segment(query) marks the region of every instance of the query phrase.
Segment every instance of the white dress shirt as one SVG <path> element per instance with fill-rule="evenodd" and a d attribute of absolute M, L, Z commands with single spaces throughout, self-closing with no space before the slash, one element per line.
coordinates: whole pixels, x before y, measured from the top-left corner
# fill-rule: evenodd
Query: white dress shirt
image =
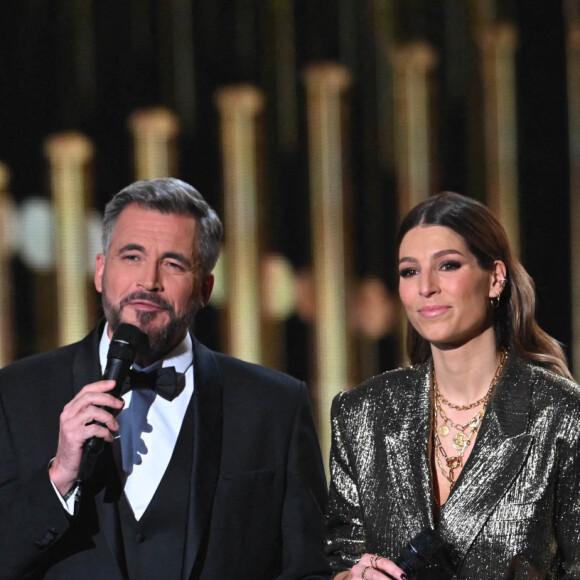
<path fill-rule="evenodd" d="M 113 445 L 113 449 L 128 502 L 132 509 L 136 519 L 140 519 L 153 497 L 169 464 L 194 388 L 193 359 L 193 346 L 191 338 L 188 333 L 183 341 L 161 361 L 143 369 L 133 364 L 134 369 L 147 372 L 163 366 L 174 366 L 178 373 L 185 373 L 185 388 L 173 401 L 168 401 L 150 390 L 142 390 L 130 391 L 123 396 L 125 406 L 117 418 L 120 427 L 118 436 Z M 102 371 L 106 368 L 107 356 L 110 342 L 106 326 L 101 339 L 99 352 Z"/>

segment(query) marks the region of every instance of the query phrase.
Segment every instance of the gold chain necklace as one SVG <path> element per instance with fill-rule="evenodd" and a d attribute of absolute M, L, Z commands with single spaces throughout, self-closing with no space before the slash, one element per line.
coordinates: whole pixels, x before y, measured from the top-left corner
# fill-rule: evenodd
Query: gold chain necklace
<path fill-rule="evenodd" d="M 443 475 L 450 483 L 450 490 L 455 485 L 456 479 L 454 471 L 463 467 L 463 456 L 473 437 L 478 428 L 473 428 L 463 448 L 458 455 L 449 457 L 445 451 L 436 432 L 434 436 L 435 442 L 435 455 L 438 467 Z M 442 461 L 442 457 L 446 463 L 446 467 L 443 466 Z"/>
<path fill-rule="evenodd" d="M 485 395 L 483 397 L 472 403 L 464 405 L 458 405 L 454 404 L 449 401 L 440 393 L 436 379 L 435 373 L 435 369 L 433 369 L 433 382 L 435 395 L 439 399 L 441 403 L 451 408 L 458 410 L 468 410 L 474 408 L 484 402 L 489 396 L 493 383 L 493 381 Z"/>
<path fill-rule="evenodd" d="M 432 377 L 434 390 L 433 423 L 434 427 L 433 432 L 436 462 L 442 474 L 449 481 L 451 490 L 456 482 L 454 471 L 463 467 L 463 456 L 467 448 L 471 443 L 480 426 L 486 411 L 487 405 L 494 389 L 498 382 L 508 357 L 508 349 L 502 349 L 499 364 L 486 394 L 476 402 L 466 405 L 455 405 L 446 400 L 439 391 L 434 368 Z M 454 423 L 449 419 L 442 408 L 442 403 L 457 410 L 468 410 L 482 403 L 482 408 L 464 425 Z M 453 447 L 460 452 L 457 456 L 448 456 L 441 442 L 440 437 L 449 434 L 449 425 L 459 431 L 453 438 Z M 442 418 L 443 424 L 438 426 L 437 416 Z M 468 427 L 472 427 L 469 434 L 464 433 Z M 445 460 L 446 467 L 442 464 Z"/>
<path fill-rule="evenodd" d="M 435 423 L 437 434 L 441 437 L 446 437 L 451 431 L 451 427 L 458 431 L 453 438 L 453 447 L 458 450 L 462 450 L 464 448 L 469 437 L 465 433 L 467 427 L 477 427 L 483 418 L 485 411 L 486 401 L 483 408 L 478 411 L 471 419 L 464 424 L 458 424 L 453 422 L 448 418 L 439 401 L 435 399 L 434 409 Z M 441 417 L 443 424 L 438 424 L 437 417 Z"/>

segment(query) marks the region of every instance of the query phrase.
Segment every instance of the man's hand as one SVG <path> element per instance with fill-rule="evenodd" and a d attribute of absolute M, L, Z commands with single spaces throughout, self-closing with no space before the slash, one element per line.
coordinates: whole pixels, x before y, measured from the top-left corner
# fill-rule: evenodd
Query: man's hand
<path fill-rule="evenodd" d="M 59 442 L 55 458 L 49 469 L 49 477 L 63 497 L 74 485 L 80 465 L 84 442 L 93 437 L 99 437 L 108 442 L 112 442 L 119 427 L 114 415 L 101 407 L 107 407 L 114 411 L 115 415 L 124 407 L 124 401 L 107 393 L 116 385 L 114 380 L 103 380 L 85 386 L 64 408 L 60 418 Z"/>

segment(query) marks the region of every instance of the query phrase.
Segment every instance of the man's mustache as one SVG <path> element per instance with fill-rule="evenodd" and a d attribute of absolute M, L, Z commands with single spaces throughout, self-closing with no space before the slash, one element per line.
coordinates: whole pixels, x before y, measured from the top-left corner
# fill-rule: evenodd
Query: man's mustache
<path fill-rule="evenodd" d="M 161 297 L 156 294 L 144 292 L 135 292 L 125 297 L 121 300 L 120 307 L 122 308 L 130 302 L 134 300 L 144 300 L 150 302 L 163 308 L 173 313 L 173 309 L 171 305 Z"/>

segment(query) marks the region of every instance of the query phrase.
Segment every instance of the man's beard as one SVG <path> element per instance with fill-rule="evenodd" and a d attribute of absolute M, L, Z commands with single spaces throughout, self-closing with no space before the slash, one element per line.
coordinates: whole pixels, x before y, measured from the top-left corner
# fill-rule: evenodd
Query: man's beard
<path fill-rule="evenodd" d="M 135 292 L 122 299 L 120 305 L 114 305 L 109 301 L 104 285 L 102 295 L 102 304 L 106 319 L 113 332 L 123 320 L 121 314 L 123 307 L 133 300 L 145 300 L 159 306 L 165 310 L 169 316 L 169 321 L 164 326 L 151 330 L 147 328 L 148 324 L 161 314 L 160 312 L 136 311 L 137 325 L 148 336 L 148 345 L 139 349 L 138 358 L 150 364 L 160 359 L 174 348 L 183 338 L 193 324 L 196 314 L 200 307 L 200 301 L 196 297 L 182 316 L 177 316 L 172 306 L 157 294 L 141 291 Z"/>

